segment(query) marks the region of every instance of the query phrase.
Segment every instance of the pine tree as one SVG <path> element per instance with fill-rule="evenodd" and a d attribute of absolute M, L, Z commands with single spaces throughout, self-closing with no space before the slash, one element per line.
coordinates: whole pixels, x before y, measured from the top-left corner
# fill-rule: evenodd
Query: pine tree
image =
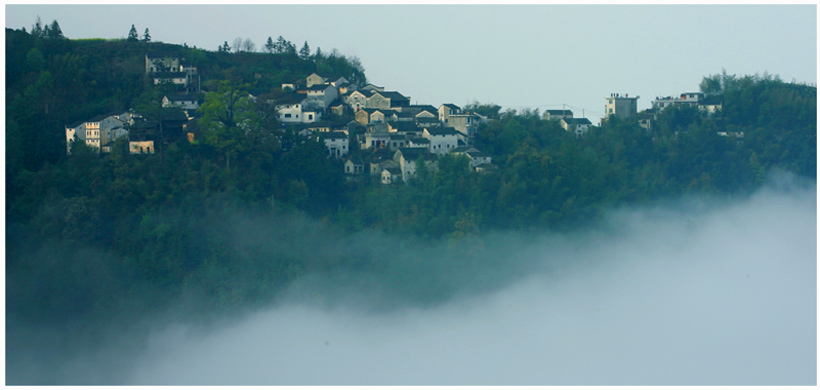
<path fill-rule="evenodd" d="M 135 42 L 138 41 L 138 33 L 136 29 L 134 24 L 132 24 L 131 28 L 128 34 L 127 41 L 131 42 Z"/>
<path fill-rule="evenodd" d="M 299 57 L 304 60 L 308 60 L 310 57 L 310 49 L 307 41 L 305 41 L 303 46 L 299 52 Z"/>
<path fill-rule="evenodd" d="M 65 38 L 61 29 L 61 28 L 56 20 L 53 20 L 48 31 L 48 35 L 47 35 L 49 39 L 61 39 Z"/>
<path fill-rule="evenodd" d="M 274 43 L 271 37 L 269 36 L 264 47 L 265 47 L 265 51 L 269 53 L 273 53 L 274 49 Z"/>
<path fill-rule="evenodd" d="M 43 28 L 40 16 L 38 15 L 36 19 L 36 21 L 32 28 L 32 30 L 31 35 L 35 37 L 42 37 L 43 35 Z"/>
<path fill-rule="evenodd" d="M 151 36 L 148 28 L 146 28 L 142 39 L 143 42 L 150 42 L 151 40 Z"/>

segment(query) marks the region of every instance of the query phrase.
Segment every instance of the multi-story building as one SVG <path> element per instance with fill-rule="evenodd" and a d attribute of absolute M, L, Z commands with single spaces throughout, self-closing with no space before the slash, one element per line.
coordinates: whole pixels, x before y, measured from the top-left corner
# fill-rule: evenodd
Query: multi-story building
<path fill-rule="evenodd" d="M 633 117 L 637 115 L 637 101 L 641 96 L 629 97 L 628 94 L 622 95 L 618 93 L 613 93 L 610 97 L 606 98 L 605 111 L 606 118 L 612 115 L 625 119 Z"/>

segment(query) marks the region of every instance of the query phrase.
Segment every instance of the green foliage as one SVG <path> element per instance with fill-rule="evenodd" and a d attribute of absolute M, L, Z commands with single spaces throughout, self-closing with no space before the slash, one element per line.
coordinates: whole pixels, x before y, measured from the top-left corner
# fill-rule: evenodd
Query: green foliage
<path fill-rule="evenodd" d="M 386 186 L 374 178 L 346 186 L 340 161 L 328 159 L 323 142 L 305 138 L 278 123 L 275 109 L 263 98 L 282 84 L 318 71 L 336 74 L 362 84 L 366 79 L 360 60 L 334 52 L 310 54 L 306 41 L 301 54 L 284 37 L 265 46 L 269 53 L 231 53 L 227 41 L 215 53 L 156 42 L 57 39 L 55 23 L 46 28 L 38 21 L 30 33 L 6 29 L 6 152 L 7 272 L 10 311 L 31 318 L 57 312 L 56 321 L 82 312 L 103 315 L 129 301 L 156 305 L 184 294 L 196 295 L 206 307 L 223 309 L 270 298 L 301 275 L 362 268 L 394 286 L 393 293 L 428 302 L 454 292 L 461 270 L 478 266 L 468 260 L 481 257 L 493 272 L 513 272 L 482 243 L 483 234 L 497 230 L 569 229 L 591 223 L 610 207 L 652 201 L 689 192 L 730 196 L 757 188 L 771 170 L 784 169 L 816 177 L 816 88 L 767 77 L 708 76 L 701 84 L 706 98 L 724 104 L 720 115 L 708 118 L 696 109 L 672 108 L 658 114 L 655 130 L 648 132 L 635 122 L 612 118 L 579 138 L 532 110 L 501 112 L 500 105 L 473 103 L 464 108 L 490 118 L 478 128 L 475 147 L 491 155 L 498 171 L 478 174 L 465 156 L 444 155 L 418 165 L 416 178 L 405 184 Z M 111 153 L 100 155 L 81 142 L 65 145 L 65 125 L 110 111 L 134 107 L 161 123 L 168 110 L 160 107 L 162 91 L 151 86 L 144 73 L 146 51 L 177 51 L 211 79 L 204 83 L 204 103 L 188 129 L 198 135 L 192 144 L 184 137 L 159 135 L 159 155 L 129 155 L 125 141 L 116 142 Z M 335 252 L 345 236 L 339 229 L 365 230 L 386 239 L 394 235 L 414 236 L 424 243 L 437 242 L 453 262 L 445 263 L 410 257 L 382 243 Z M 18 304 L 39 294 L 62 297 L 33 308 Z M 122 282 L 93 284 L 80 277 L 96 273 Z M 430 270 L 447 270 L 452 279 L 443 279 Z M 21 284 L 37 280 L 28 290 Z"/>
<path fill-rule="evenodd" d="M 131 42 L 135 42 L 138 41 L 138 34 L 136 29 L 134 25 L 132 24 L 131 28 L 128 34 L 127 41 Z"/>

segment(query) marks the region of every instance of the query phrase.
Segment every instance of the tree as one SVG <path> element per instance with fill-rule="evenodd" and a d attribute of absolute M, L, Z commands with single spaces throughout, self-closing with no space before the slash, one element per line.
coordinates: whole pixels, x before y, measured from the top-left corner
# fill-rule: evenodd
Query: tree
<path fill-rule="evenodd" d="M 265 51 L 269 53 L 273 53 L 274 51 L 274 43 L 271 37 L 269 36 L 264 47 L 265 47 Z"/>
<path fill-rule="evenodd" d="M 224 41 L 223 45 L 220 45 L 218 49 L 218 52 L 224 53 L 228 53 L 231 51 L 231 47 L 229 45 L 227 41 Z"/>
<path fill-rule="evenodd" d="M 305 41 L 303 46 L 300 50 L 299 53 L 299 57 L 304 60 L 308 60 L 310 57 L 310 49 L 307 41 Z"/>
<path fill-rule="evenodd" d="M 206 140 L 224 154 L 226 159 L 226 169 L 230 171 L 230 164 L 231 158 L 235 158 L 239 152 L 244 151 L 248 146 L 247 132 L 255 125 L 255 112 L 252 101 L 245 89 L 247 85 L 238 86 L 231 85 L 229 81 L 221 81 L 219 85 L 217 91 L 208 93 L 205 97 L 205 101 L 199 110 L 202 114 L 200 121 L 200 126 L 205 133 Z"/>
<path fill-rule="evenodd" d="M 280 54 L 285 54 L 289 52 L 292 46 L 293 48 L 294 46 L 294 53 L 295 51 L 295 47 L 291 42 L 286 40 L 281 36 L 279 36 L 275 44 L 274 45 L 274 49 L 275 53 Z"/>
<path fill-rule="evenodd" d="M 130 42 L 137 42 L 138 40 L 138 34 L 134 24 L 132 24 L 130 31 L 129 30 L 127 41 Z"/>
<path fill-rule="evenodd" d="M 162 93 L 157 89 L 147 91 L 141 96 L 136 104 L 136 111 L 148 119 L 158 122 L 159 135 L 156 146 L 159 150 L 161 163 L 164 162 L 164 156 L 166 136 L 164 129 L 166 120 L 172 117 L 180 111 L 180 107 L 163 107 L 162 102 Z"/>
<path fill-rule="evenodd" d="M 38 15 L 35 23 L 32 27 L 31 35 L 35 37 L 42 37 L 43 35 L 43 28 L 40 16 Z"/>
<path fill-rule="evenodd" d="M 151 36 L 148 28 L 146 28 L 142 39 L 143 42 L 150 42 L 151 40 Z"/>
<path fill-rule="evenodd" d="M 234 39 L 233 44 L 233 49 L 235 53 L 241 52 L 242 51 L 243 39 L 240 37 L 238 37 Z"/>
<path fill-rule="evenodd" d="M 248 52 L 255 52 L 256 48 L 254 43 L 253 42 L 250 38 L 246 38 L 242 43 L 242 45 L 243 51 Z"/>
<path fill-rule="evenodd" d="M 47 38 L 52 39 L 63 39 L 65 38 L 61 29 L 61 28 L 56 20 L 53 20 L 48 31 Z"/>

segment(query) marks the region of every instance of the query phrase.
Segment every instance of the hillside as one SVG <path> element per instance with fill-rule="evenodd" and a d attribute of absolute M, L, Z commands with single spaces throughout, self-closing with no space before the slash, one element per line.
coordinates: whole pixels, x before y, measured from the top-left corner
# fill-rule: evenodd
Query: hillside
<path fill-rule="evenodd" d="M 303 59 L 291 54 L 214 52 L 160 43 L 35 37 L 25 32 L 6 29 L 7 87 L 6 126 L 7 310 L 17 321 L 39 323 L 106 318 L 112 312 L 158 310 L 177 303 L 190 311 L 229 310 L 269 300 L 305 275 L 361 270 L 394 283 L 389 293 L 411 302 L 432 303 L 454 293 L 461 282 L 426 278 L 426 270 L 444 267 L 453 275 L 470 268 L 500 267 L 513 274 L 516 267 L 482 253 L 482 235 L 499 231 L 565 231 L 593 226 L 612 207 L 652 203 L 693 193 L 725 198 L 743 196 L 762 185 L 770 172 L 785 170 L 816 180 L 816 87 L 784 82 L 772 76 L 705 76 L 701 90 L 705 97 L 723 104 L 719 115 L 705 115 L 696 109 L 675 106 L 653 114 L 655 126 L 649 132 L 635 119 L 611 118 L 579 137 L 535 111 L 515 112 L 477 103 L 463 109 L 489 117 L 477 129 L 474 146 L 492 157 L 497 170 L 483 174 L 470 169 L 466 158 L 448 154 L 437 157 L 436 170 L 421 164 L 416 177 L 405 184 L 384 185 L 366 173 L 358 182 L 346 182 L 341 159 L 331 159 L 321 139 L 299 136 L 295 128 L 281 125 L 277 116 L 245 101 L 248 128 L 227 125 L 220 113 L 236 111 L 223 98 L 282 93 L 281 84 L 301 80 L 315 72 L 332 73 L 360 83 L 367 82 L 361 65 L 338 54 Z M 146 53 L 171 51 L 196 65 L 202 77 L 203 108 L 196 113 L 199 138 L 192 142 L 182 136 L 164 143 L 161 154 L 133 155 L 125 143 L 115 144 L 108 155 L 81 148 L 66 156 L 65 126 L 109 112 L 158 104 L 164 93 L 145 74 Z M 430 243 L 447 243 L 452 264 L 434 264 L 425 259 L 403 257 L 396 249 Z M 358 149 L 355 154 L 366 162 L 376 161 L 384 151 Z M 349 246 L 349 236 L 365 237 L 369 245 Z M 407 286 L 429 285 L 423 294 Z M 349 115 L 333 118 L 343 122 L 354 119 Z"/>

